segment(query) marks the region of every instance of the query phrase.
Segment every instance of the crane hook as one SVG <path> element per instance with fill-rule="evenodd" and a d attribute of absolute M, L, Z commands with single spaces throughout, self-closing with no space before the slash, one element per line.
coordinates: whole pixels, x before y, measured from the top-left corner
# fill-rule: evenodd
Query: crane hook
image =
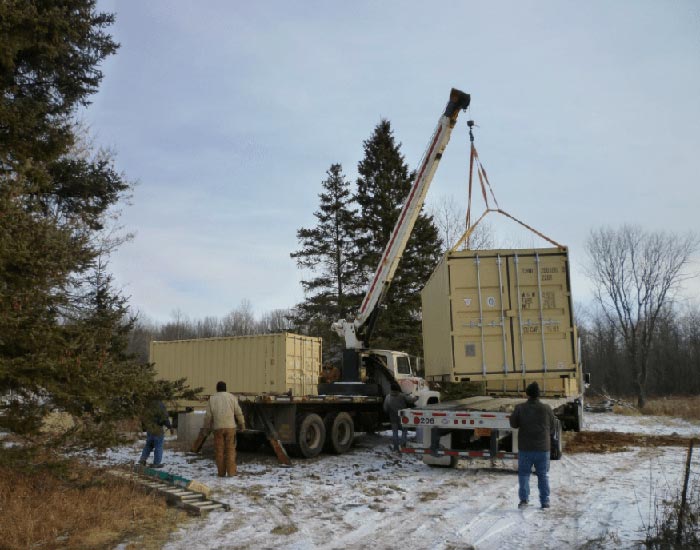
<path fill-rule="evenodd" d="M 468 119 L 467 124 L 469 128 L 469 134 L 470 140 L 473 144 L 474 141 L 473 128 L 475 125 L 475 121 L 473 120 L 469 120 Z"/>

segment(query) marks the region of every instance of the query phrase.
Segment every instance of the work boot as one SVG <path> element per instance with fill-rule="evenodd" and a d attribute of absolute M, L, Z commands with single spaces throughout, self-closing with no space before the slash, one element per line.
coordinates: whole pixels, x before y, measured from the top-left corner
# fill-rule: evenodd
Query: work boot
<path fill-rule="evenodd" d="M 519 505 L 518 506 L 519 509 L 523 509 L 527 507 L 528 505 L 528 501 L 520 501 Z"/>
<path fill-rule="evenodd" d="M 541 508 L 544 509 L 550 508 L 550 504 L 547 500 L 546 502 L 541 503 Z"/>
<path fill-rule="evenodd" d="M 142 466 L 146 466 L 147 461 L 142 459 L 137 462 Z"/>
<path fill-rule="evenodd" d="M 152 468 L 163 468 L 164 466 L 164 464 L 162 463 L 158 464 L 152 464 Z"/>

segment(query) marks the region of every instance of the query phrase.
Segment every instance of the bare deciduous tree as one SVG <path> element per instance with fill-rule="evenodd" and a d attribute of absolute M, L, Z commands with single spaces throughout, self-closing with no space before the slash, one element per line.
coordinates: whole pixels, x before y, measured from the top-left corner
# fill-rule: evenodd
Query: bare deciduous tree
<path fill-rule="evenodd" d="M 698 246 L 698 237 L 691 233 L 684 236 L 662 232 L 648 232 L 637 226 L 625 225 L 618 229 L 603 228 L 592 231 L 587 239 L 586 248 L 588 257 L 587 274 L 594 284 L 594 294 L 604 313 L 621 338 L 631 367 L 640 408 L 645 405 L 649 354 L 654 339 L 657 322 L 665 308 L 672 304 L 676 293 L 686 276 L 684 272 Z"/>
<path fill-rule="evenodd" d="M 257 329 L 255 317 L 252 305 L 249 300 L 244 299 L 237 308 L 234 309 L 222 319 L 221 323 L 222 327 L 222 336 L 235 336 L 257 334 Z"/>
<path fill-rule="evenodd" d="M 262 314 L 258 323 L 260 332 L 263 333 L 278 333 L 291 331 L 292 323 L 290 319 L 292 318 L 292 311 L 287 309 L 276 309 L 263 314 Z"/>
<path fill-rule="evenodd" d="M 455 199 L 451 196 L 442 196 L 429 210 L 430 214 L 433 218 L 433 223 L 437 228 L 443 244 L 443 252 L 449 251 L 464 233 L 466 229 L 466 214 Z M 480 250 L 493 248 L 493 238 L 491 229 L 489 225 L 483 222 L 476 227 L 469 240 L 469 248 L 473 250 Z"/>

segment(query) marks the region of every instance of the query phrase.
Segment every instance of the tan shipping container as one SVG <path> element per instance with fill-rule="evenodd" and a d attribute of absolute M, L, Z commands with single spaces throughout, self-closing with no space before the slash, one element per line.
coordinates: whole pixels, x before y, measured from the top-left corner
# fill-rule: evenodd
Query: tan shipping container
<path fill-rule="evenodd" d="M 425 372 L 427 380 L 486 382 L 487 391 L 522 392 L 529 382 L 537 381 L 547 394 L 576 395 L 581 387 L 576 330 L 573 322 L 567 249 L 559 248 L 459 251 L 446 255 L 438 265 L 422 292 L 422 299 Z"/>
<path fill-rule="evenodd" d="M 182 340 L 174 341 L 153 341 L 150 345 L 150 361 L 154 363 L 158 378 L 173 380 L 185 377 L 191 387 L 204 387 L 203 395 L 214 394 L 217 381 L 226 381 L 228 391 L 236 393 L 284 393 L 290 390 L 294 396 L 317 394 L 318 377 L 321 370 L 321 338 L 288 333 L 261 335 Z"/>

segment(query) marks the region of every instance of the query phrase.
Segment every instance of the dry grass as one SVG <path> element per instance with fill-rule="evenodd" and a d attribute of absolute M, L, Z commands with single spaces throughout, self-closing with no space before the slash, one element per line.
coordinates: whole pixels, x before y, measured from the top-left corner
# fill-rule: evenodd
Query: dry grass
<path fill-rule="evenodd" d="M 625 404 L 615 404 L 613 407 L 613 413 L 622 415 L 627 416 L 640 416 L 644 413 L 641 410 L 633 406 Z"/>
<path fill-rule="evenodd" d="M 654 415 L 671 416 L 683 418 L 687 420 L 700 420 L 700 396 L 693 396 L 691 397 L 674 397 L 650 399 L 642 410 L 642 414 Z"/>
<path fill-rule="evenodd" d="M 0 467 L 0 515 L 3 527 L 0 549 L 42 548 L 101 549 L 112 548 L 118 543 L 128 542 L 126 549 L 151 549 L 160 548 L 183 514 L 168 508 L 162 499 L 147 494 L 138 486 L 81 464 L 73 464 L 60 468 L 40 467 L 20 470 L 3 463 Z"/>
<path fill-rule="evenodd" d="M 692 421 L 696 421 L 700 420 L 700 396 L 670 396 L 672 397 L 653 398 L 649 398 L 645 406 L 641 409 L 637 408 L 636 403 L 636 398 L 631 398 L 616 400 L 613 409 L 613 413 L 629 416 L 647 415 L 677 417 Z"/>

